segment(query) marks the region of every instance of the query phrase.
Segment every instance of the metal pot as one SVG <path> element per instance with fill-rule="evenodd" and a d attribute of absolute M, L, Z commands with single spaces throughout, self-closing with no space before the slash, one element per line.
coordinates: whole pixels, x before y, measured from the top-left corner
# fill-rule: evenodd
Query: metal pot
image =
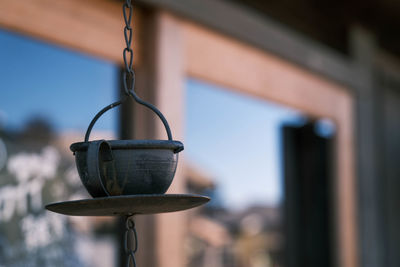
<path fill-rule="evenodd" d="M 92 197 L 98 197 L 141 194 L 162 194 L 166 192 L 172 181 L 176 170 L 178 159 L 178 153 L 183 150 L 183 145 L 181 142 L 172 140 L 172 135 L 167 121 L 158 109 L 152 105 L 143 101 L 132 91 L 127 91 L 134 99 L 138 103 L 145 106 L 155 112 L 164 124 L 168 136 L 168 140 L 115 140 L 107 141 L 103 140 L 89 141 L 89 137 L 92 129 L 97 120 L 107 111 L 123 103 L 126 98 L 111 104 L 101 110 L 92 120 L 86 132 L 85 141 L 72 144 L 70 148 L 74 154 L 77 167 L 81 180 L 85 187 Z"/>
<path fill-rule="evenodd" d="M 85 187 L 92 197 L 97 197 L 140 194 L 162 194 L 166 192 L 172 181 L 177 167 L 178 155 L 177 153 L 183 150 L 183 145 L 180 141 L 157 140 L 114 140 L 110 141 L 98 140 L 99 141 L 81 142 L 72 144 L 70 148 L 74 152 L 77 167 L 81 180 Z"/>

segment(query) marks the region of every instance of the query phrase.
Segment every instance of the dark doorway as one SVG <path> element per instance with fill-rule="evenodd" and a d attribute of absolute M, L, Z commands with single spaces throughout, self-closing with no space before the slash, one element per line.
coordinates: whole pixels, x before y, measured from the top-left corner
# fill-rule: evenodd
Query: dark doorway
<path fill-rule="evenodd" d="M 328 267 L 332 266 L 333 254 L 332 250 L 333 246 L 332 193 L 331 187 L 333 174 L 332 162 L 333 142 L 333 136 L 322 136 L 317 133 L 316 129 L 317 123 L 311 122 L 299 127 L 287 126 L 283 127 L 283 142 L 285 197 L 285 214 L 287 267 Z"/>

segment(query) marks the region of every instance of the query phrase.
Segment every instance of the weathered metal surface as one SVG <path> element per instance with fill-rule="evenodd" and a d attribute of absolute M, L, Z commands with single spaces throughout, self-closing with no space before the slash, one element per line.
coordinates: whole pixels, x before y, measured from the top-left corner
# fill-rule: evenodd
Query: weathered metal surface
<path fill-rule="evenodd" d="M 141 149 L 145 148 L 154 149 L 169 149 L 177 153 L 183 150 L 184 148 L 183 144 L 179 141 L 159 140 L 106 140 L 111 144 L 113 149 Z M 87 150 L 88 146 L 89 146 L 88 142 L 79 142 L 71 144 L 70 149 L 74 152 L 83 150 Z"/>
<path fill-rule="evenodd" d="M 98 198 L 63 202 L 53 203 L 46 206 L 46 209 L 61 214 L 73 216 L 119 216 L 141 214 L 151 214 L 173 212 L 180 211 L 193 208 L 207 203 L 210 199 L 204 196 L 187 194 L 167 194 L 163 195 L 143 195 L 121 196 Z"/>
<path fill-rule="evenodd" d="M 183 149 L 183 144 L 177 141 L 157 140 L 118 140 L 106 141 L 102 140 L 88 142 L 76 143 L 71 145 L 71 149 L 75 154 L 77 168 L 82 182 L 91 196 L 99 197 L 125 195 L 148 194 L 162 194 L 166 192 L 171 184 L 177 167 L 178 155 L 176 152 Z"/>

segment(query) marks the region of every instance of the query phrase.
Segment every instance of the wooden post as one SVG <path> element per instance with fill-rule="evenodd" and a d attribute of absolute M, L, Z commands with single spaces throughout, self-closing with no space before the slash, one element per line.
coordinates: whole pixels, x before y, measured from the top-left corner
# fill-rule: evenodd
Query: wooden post
<path fill-rule="evenodd" d="M 168 120 L 175 140 L 179 140 L 183 142 L 184 120 L 185 73 L 184 70 L 184 48 L 182 24 L 173 16 L 163 12 L 157 12 L 155 19 L 157 28 L 156 55 L 156 89 L 157 105 L 164 114 Z M 158 250 L 157 255 L 159 262 L 158 266 L 163 267 L 183 267 L 185 263 L 184 238 L 186 233 L 185 212 L 157 215 L 157 231 L 156 242 Z M 184 156 L 181 152 L 175 177 L 172 185 L 168 193 L 184 193 L 184 178 L 183 174 Z M 166 135 L 165 130 L 161 123 L 158 123 L 156 128 L 157 138 L 165 139 Z"/>
<path fill-rule="evenodd" d="M 140 46 L 143 47 L 141 64 L 137 69 L 137 91 L 140 97 L 149 102 L 155 104 L 168 120 L 174 140 L 183 141 L 184 117 L 184 81 L 185 77 L 183 55 L 183 41 L 181 25 L 177 19 L 166 13 L 155 10 L 144 11 L 142 22 L 143 30 L 147 32 Z M 138 230 L 140 241 L 140 247 L 138 253 L 138 266 L 183 267 L 185 260 L 184 244 L 185 230 L 185 212 L 138 217 Z M 138 104 L 134 106 L 135 127 L 135 137 L 139 139 L 167 139 L 165 128 L 156 115 Z M 183 178 L 183 152 L 179 156 L 178 166 L 174 180 L 168 193 L 184 193 Z M 143 239 L 147 239 L 144 245 Z"/>
<path fill-rule="evenodd" d="M 359 208 L 359 238 L 361 265 L 366 267 L 379 266 L 385 266 L 382 235 L 383 225 L 380 225 L 383 211 L 379 209 L 379 188 L 378 184 L 379 176 L 379 164 L 380 158 L 377 147 L 378 126 L 377 125 L 377 112 L 378 96 L 375 86 L 376 86 L 374 68 L 374 63 L 376 50 L 374 37 L 368 32 L 359 27 L 353 27 L 351 34 L 351 41 L 350 45 L 356 71 L 358 84 L 356 88 L 357 141 L 358 174 Z"/>

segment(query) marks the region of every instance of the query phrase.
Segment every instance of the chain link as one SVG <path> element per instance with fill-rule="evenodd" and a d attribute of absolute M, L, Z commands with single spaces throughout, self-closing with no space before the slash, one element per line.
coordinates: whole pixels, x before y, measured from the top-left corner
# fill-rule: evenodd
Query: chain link
<path fill-rule="evenodd" d="M 129 96 L 131 91 L 133 92 L 135 81 L 135 74 L 133 68 L 133 51 L 131 47 L 132 46 L 133 30 L 131 26 L 133 13 L 133 6 L 130 0 L 126 0 L 122 7 L 124 20 L 125 24 L 124 30 L 124 34 L 125 42 L 126 46 L 123 51 L 123 58 L 125 67 L 125 71 L 123 77 L 124 90 L 126 95 Z M 127 267 L 136 267 L 136 263 L 135 254 L 137 250 L 138 246 L 137 234 L 134 221 L 132 216 L 126 216 L 126 228 L 124 242 L 124 248 L 127 255 Z"/>
<path fill-rule="evenodd" d="M 125 70 L 122 77 L 123 81 L 124 92 L 126 96 L 130 96 L 138 103 L 148 108 L 154 112 L 158 116 L 162 122 L 166 130 L 168 136 L 168 140 L 172 141 L 172 135 L 167 121 L 163 114 L 153 105 L 141 99 L 136 93 L 134 89 L 135 87 L 135 73 L 133 69 L 133 51 L 131 47 L 133 38 L 133 31 L 131 26 L 132 22 L 133 10 L 132 0 L 126 0 L 122 6 L 124 21 L 125 22 L 124 33 L 125 42 L 126 46 L 123 51 L 123 58 L 124 62 Z"/>
<path fill-rule="evenodd" d="M 127 261 L 126 266 L 129 267 L 136 267 L 136 263 L 135 254 L 137 250 L 138 246 L 137 234 L 134 221 L 132 216 L 127 216 L 126 219 L 126 228 L 124 242 L 125 253 L 127 254 Z"/>
<path fill-rule="evenodd" d="M 131 47 L 132 46 L 133 30 L 131 26 L 133 13 L 133 6 L 130 0 L 126 0 L 122 7 L 124 20 L 125 21 L 124 34 L 125 42 L 126 46 L 123 51 L 123 58 L 125 67 L 124 78 L 123 76 L 124 82 L 124 86 L 125 94 L 129 96 L 129 92 L 134 90 L 135 78 L 135 74 L 133 68 L 133 51 Z"/>

